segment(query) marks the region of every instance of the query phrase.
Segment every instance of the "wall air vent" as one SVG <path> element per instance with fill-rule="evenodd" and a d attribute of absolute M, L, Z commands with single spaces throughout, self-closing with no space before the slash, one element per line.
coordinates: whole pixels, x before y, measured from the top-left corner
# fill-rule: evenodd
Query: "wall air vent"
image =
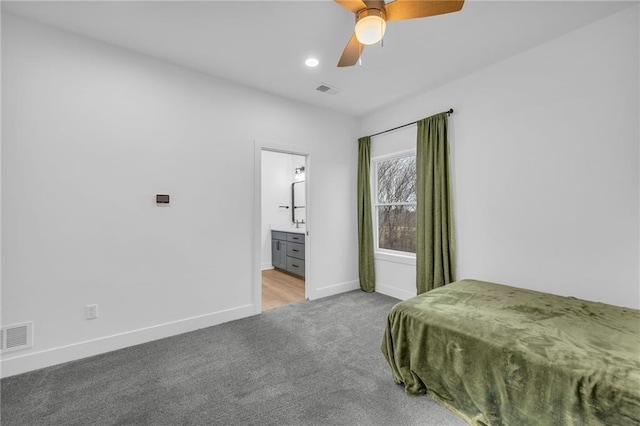
<path fill-rule="evenodd" d="M 317 91 L 331 95 L 334 95 L 340 93 L 341 91 L 340 89 L 336 88 L 325 83 L 321 83 L 316 89 Z"/>
<path fill-rule="evenodd" d="M 18 324 L 2 327 L 0 330 L 0 350 L 2 353 L 29 348 L 33 346 L 33 322 L 28 322 L 26 323 Z"/>

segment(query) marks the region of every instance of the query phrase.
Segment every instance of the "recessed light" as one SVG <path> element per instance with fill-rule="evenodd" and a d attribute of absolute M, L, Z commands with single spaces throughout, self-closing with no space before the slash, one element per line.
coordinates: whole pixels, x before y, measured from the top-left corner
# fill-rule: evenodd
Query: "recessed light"
<path fill-rule="evenodd" d="M 319 65 L 319 63 L 318 59 L 314 58 L 308 58 L 307 60 L 306 58 L 305 65 L 308 67 L 315 67 Z"/>

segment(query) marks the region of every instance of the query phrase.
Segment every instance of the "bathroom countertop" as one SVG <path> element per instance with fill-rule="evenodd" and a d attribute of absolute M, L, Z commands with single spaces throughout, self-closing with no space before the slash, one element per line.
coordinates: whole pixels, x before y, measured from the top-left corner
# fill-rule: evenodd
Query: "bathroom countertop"
<path fill-rule="evenodd" d="M 296 228 L 295 226 L 279 225 L 271 225 L 271 230 L 274 231 L 285 232 L 302 234 L 306 234 L 306 227 L 304 227 Z"/>

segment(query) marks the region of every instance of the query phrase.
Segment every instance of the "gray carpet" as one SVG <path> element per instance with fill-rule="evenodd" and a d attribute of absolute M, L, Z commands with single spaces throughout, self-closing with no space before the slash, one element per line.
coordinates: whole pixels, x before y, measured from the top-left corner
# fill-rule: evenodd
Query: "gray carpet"
<path fill-rule="evenodd" d="M 467 425 L 463 420 L 425 396 L 415 397 L 405 395 L 403 388 L 393 382 L 390 369 L 379 350 L 387 313 L 397 300 L 381 295 L 355 291 L 323 299 L 296 304 L 266 312 L 260 315 L 8 378 L 1 380 L 1 425 L 376 425 Z"/>

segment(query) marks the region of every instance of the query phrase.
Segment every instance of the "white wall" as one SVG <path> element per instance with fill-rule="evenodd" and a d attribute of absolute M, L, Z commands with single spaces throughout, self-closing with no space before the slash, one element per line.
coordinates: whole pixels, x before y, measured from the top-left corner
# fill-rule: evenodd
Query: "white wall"
<path fill-rule="evenodd" d="M 456 111 L 450 118 L 458 256 L 458 277 L 486 280 L 630 307 L 640 307 L 639 282 L 639 79 L 638 5 L 446 85 L 369 116 L 363 120 L 362 134 L 370 134 L 452 108 Z M 410 275 L 394 273 L 401 278 L 396 282 L 384 282 L 384 286 L 395 286 L 395 294 L 416 290 Z M 388 271 L 376 271 L 380 279 L 390 280 Z"/>
<path fill-rule="evenodd" d="M 272 96 L 95 41 L 5 15 L 2 21 L 2 324 L 34 321 L 34 348 L 2 355 L 2 372 L 4 376 L 246 316 L 260 309 L 253 305 L 255 271 L 254 230 L 254 140 L 259 139 L 300 147 L 300 152 L 313 151 L 314 186 L 309 189 L 315 214 L 313 242 L 314 250 L 311 297 L 357 287 L 357 269 L 355 215 L 356 140 L 359 122 L 355 119 Z M 85 304 L 99 304 L 99 319 L 84 320 Z M 155 193 L 171 194 L 171 205 L 156 207 Z"/>
<path fill-rule="evenodd" d="M 294 180 L 295 168 L 305 165 L 305 157 L 296 155 L 272 151 L 262 151 L 262 258 L 261 269 L 272 269 L 271 246 L 271 226 L 281 226 L 288 227 L 292 226 L 291 213 L 291 185 Z M 280 208 L 281 205 L 289 206 L 289 209 Z"/>

